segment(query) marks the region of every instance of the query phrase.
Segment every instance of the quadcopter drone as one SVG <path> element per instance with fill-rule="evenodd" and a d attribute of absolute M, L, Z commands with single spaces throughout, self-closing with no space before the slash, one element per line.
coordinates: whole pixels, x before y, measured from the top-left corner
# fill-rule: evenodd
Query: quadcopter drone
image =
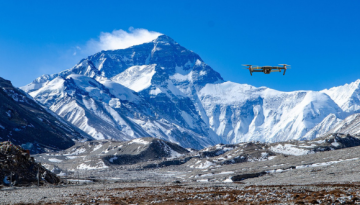
<path fill-rule="evenodd" d="M 242 65 L 244 66 L 248 66 L 248 68 L 244 68 L 249 70 L 252 77 L 252 73 L 255 72 L 262 72 L 266 74 L 270 74 L 272 72 L 281 72 L 281 68 L 282 69 L 284 70 L 283 74 L 284 76 L 286 71 L 290 65 L 284 64 L 280 64 L 278 65 L 282 65 L 282 67 L 278 66 L 254 66 L 254 67 L 251 65 Z"/>

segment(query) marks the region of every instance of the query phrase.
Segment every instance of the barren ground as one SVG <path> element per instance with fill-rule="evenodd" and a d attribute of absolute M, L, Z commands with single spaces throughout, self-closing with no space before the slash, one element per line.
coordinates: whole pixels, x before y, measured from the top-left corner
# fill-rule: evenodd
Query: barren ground
<path fill-rule="evenodd" d="M 344 184 L 317 184 L 296 186 L 294 185 L 288 185 L 250 186 L 238 183 L 218 184 L 201 183 L 191 184 L 182 184 L 176 185 L 169 183 L 150 184 L 148 183 L 119 183 L 105 184 L 97 183 L 97 184 L 77 186 L 37 187 L 9 189 L 0 191 L 0 203 L 3 204 L 240 204 L 326 204 L 360 204 L 360 183 Z"/>

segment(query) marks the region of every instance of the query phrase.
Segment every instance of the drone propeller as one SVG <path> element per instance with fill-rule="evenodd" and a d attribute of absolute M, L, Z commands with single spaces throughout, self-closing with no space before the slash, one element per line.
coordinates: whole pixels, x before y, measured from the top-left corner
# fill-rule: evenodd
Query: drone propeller
<path fill-rule="evenodd" d="M 277 64 L 280 65 L 288 67 L 291 67 L 291 65 L 283 64 Z"/>

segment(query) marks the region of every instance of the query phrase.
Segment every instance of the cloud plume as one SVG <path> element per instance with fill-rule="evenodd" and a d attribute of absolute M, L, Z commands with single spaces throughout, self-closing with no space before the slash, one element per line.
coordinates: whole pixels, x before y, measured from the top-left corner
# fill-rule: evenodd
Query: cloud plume
<path fill-rule="evenodd" d="M 128 32 L 121 29 L 119 30 L 115 30 L 111 33 L 105 32 L 101 32 L 101 33 L 98 39 L 92 39 L 88 41 L 85 49 L 87 54 L 93 54 L 102 50 L 112 50 L 121 49 L 129 47 L 151 41 L 155 39 L 162 34 L 161 33 L 140 28 L 136 29 L 130 27 Z"/>

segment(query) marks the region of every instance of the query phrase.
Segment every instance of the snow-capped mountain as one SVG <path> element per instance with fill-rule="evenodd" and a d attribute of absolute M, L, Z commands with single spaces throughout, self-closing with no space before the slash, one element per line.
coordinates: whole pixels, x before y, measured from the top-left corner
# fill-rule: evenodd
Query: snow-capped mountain
<path fill-rule="evenodd" d="M 0 77 L 0 141 L 11 141 L 15 144 L 23 146 L 23 148 L 28 149 L 33 153 L 39 153 L 47 151 L 55 151 L 68 148 L 74 145 L 76 141 L 85 141 L 93 138 L 69 123 L 65 121 L 48 109 L 42 107 L 29 96 L 21 90 L 13 87 L 11 82 Z"/>
<path fill-rule="evenodd" d="M 335 103 L 337 103 L 339 107 L 341 107 L 345 112 L 352 113 L 358 112 L 360 109 L 360 79 L 357 80 L 349 84 L 346 84 L 342 86 L 334 87 L 330 89 L 326 89 L 321 91 L 321 92 L 325 93 L 331 97 Z"/>
<path fill-rule="evenodd" d="M 109 51 L 102 51 L 83 60 L 72 68 L 57 74 L 41 76 L 28 85 L 21 88 L 39 102 L 95 138 L 100 139 L 128 140 L 141 137 L 154 137 L 178 143 L 182 146 L 198 149 L 219 143 L 234 143 L 257 140 L 269 142 L 282 141 L 292 139 L 311 139 L 328 131 L 332 126 L 348 115 L 349 106 L 345 107 L 337 99 L 343 99 L 337 96 L 338 90 L 320 91 L 322 92 L 306 91 L 282 92 L 264 87 L 257 88 L 249 85 L 223 81 L 221 76 L 208 65 L 203 62 L 199 55 L 183 47 L 167 36 L 163 35 L 151 42 L 124 49 Z M 352 103 L 352 107 L 356 107 L 356 103 Z"/>

